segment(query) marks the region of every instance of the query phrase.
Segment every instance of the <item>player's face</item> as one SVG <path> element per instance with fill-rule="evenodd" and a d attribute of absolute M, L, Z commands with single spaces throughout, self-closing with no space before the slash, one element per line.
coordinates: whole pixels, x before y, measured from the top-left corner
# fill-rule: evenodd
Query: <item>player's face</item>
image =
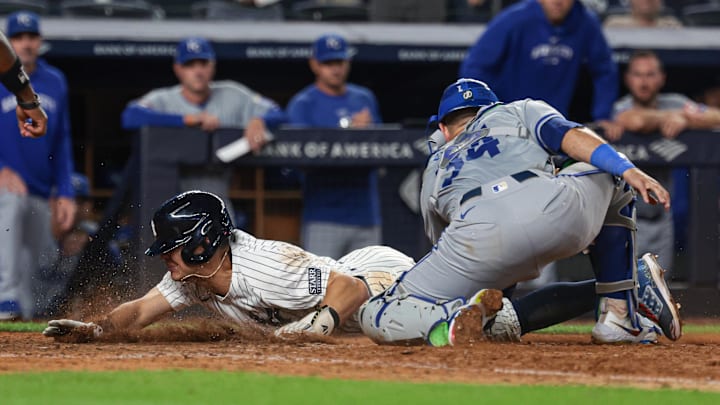
<path fill-rule="evenodd" d="M 171 273 L 171 278 L 175 281 L 179 281 L 188 275 L 193 274 L 202 274 L 204 265 L 187 265 L 182 258 L 181 253 L 183 246 L 180 246 L 167 253 L 162 254 L 161 257 L 165 264 L 167 271 Z"/>
<path fill-rule="evenodd" d="M 209 85 L 214 76 L 215 70 L 215 62 L 207 60 L 195 59 L 182 64 L 175 64 L 175 72 L 181 85 L 186 89 L 194 93 L 204 93 L 209 89 Z"/>
<path fill-rule="evenodd" d="M 22 33 L 9 38 L 10 42 L 15 52 L 24 66 L 34 66 L 39 55 L 40 49 L 42 45 L 42 39 L 40 35 L 29 33 Z"/>
<path fill-rule="evenodd" d="M 313 72 L 315 73 L 317 81 L 331 88 L 338 88 L 344 86 L 347 80 L 350 68 L 350 62 L 346 60 L 332 60 L 323 62 L 314 61 L 313 66 Z"/>
<path fill-rule="evenodd" d="M 661 69 L 659 61 L 653 57 L 642 57 L 634 60 L 629 66 L 625 76 L 626 85 L 635 101 L 641 104 L 646 105 L 651 104 L 665 83 L 665 76 Z"/>
<path fill-rule="evenodd" d="M 549 21 L 554 24 L 558 24 L 562 22 L 570 11 L 573 5 L 575 0 L 538 0 L 541 5 L 546 16 Z"/>

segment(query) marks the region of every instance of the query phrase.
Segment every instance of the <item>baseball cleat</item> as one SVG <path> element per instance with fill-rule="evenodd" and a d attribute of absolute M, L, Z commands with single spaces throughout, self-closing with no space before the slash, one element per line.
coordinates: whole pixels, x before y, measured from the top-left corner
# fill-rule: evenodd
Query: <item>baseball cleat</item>
<path fill-rule="evenodd" d="M 517 314 L 511 301 L 508 298 L 502 297 L 502 307 L 493 318 L 489 319 L 484 328 L 484 334 L 488 340 L 496 342 L 521 342 L 521 328 Z"/>
<path fill-rule="evenodd" d="M 468 300 L 466 304 L 459 308 L 448 321 L 444 321 L 435 326 L 428 335 L 428 343 L 433 346 L 459 345 L 488 340 L 484 333 L 484 329 L 487 323 L 502 309 L 503 303 L 502 299 L 503 295 L 502 291 L 493 289 L 483 289 L 476 293 Z"/>
<path fill-rule="evenodd" d="M 600 312 L 599 318 L 592 330 L 592 342 L 596 344 L 618 344 L 635 343 L 648 344 L 657 342 L 657 335 L 661 333 L 654 323 L 641 315 L 637 314 L 628 314 L 627 307 L 627 302 L 624 300 L 601 297 L 599 306 Z M 636 316 L 635 322 L 632 322 L 630 316 Z"/>
<path fill-rule="evenodd" d="M 676 341 L 682 336 L 682 323 L 679 314 L 680 305 L 676 304 L 668 288 L 664 278 L 665 271 L 658 263 L 654 254 L 646 253 L 638 262 L 638 282 L 639 288 L 638 292 L 639 302 L 638 312 L 653 322 L 660 327 L 664 336 L 671 340 Z"/>

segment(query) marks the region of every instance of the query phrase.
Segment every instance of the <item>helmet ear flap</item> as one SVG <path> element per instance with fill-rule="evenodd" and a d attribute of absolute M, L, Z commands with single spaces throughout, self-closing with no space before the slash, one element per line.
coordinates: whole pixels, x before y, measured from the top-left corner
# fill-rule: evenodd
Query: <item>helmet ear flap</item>
<path fill-rule="evenodd" d="M 224 212 L 220 220 L 209 218 L 205 218 L 193 233 L 191 240 L 185 245 L 181 252 L 182 259 L 188 264 L 200 264 L 208 261 L 226 238 L 230 235 L 232 227 L 230 223 L 225 221 L 227 214 Z"/>

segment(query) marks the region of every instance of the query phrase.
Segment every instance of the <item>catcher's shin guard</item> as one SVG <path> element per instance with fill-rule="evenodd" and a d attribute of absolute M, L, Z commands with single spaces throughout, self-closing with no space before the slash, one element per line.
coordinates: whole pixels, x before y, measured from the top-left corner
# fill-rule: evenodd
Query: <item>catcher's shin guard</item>
<path fill-rule="evenodd" d="M 602 228 L 590 250 L 590 257 L 596 277 L 596 292 L 599 296 L 627 300 L 631 319 L 635 319 L 634 313 L 637 306 L 637 264 L 635 250 L 636 219 L 635 214 L 635 195 L 633 190 L 621 179 L 616 188 Z"/>
<path fill-rule="evenodd" d="M 397 285 L 390 294 L 382 294 L 372 298 L 359 309 L 359 322 L 363 333 L 378 344 L 421 344 L 426 342 L 430 330 L 438 323 L 447 320 L 466 301 L 462 298 L 443 302 L 439 302 L 423 297 L 402 293 L 402 288 Z"/>

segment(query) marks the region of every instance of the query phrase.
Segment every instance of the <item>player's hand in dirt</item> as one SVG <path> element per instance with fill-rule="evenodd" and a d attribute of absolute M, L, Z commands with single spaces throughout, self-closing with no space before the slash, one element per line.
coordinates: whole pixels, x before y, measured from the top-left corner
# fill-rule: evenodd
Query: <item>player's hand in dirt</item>
<path fill-rule="evenodd" d="M 92 322 L 87 323 L 79 321 L 64 319 L 59 320 L 50 320 L 47 327 L 42 332 L 44 336 L 51 337 L 57 341 L 69 343 L 80 343 L 89 342 L 98 338 L 103 334 L 103 328 Z"/>

